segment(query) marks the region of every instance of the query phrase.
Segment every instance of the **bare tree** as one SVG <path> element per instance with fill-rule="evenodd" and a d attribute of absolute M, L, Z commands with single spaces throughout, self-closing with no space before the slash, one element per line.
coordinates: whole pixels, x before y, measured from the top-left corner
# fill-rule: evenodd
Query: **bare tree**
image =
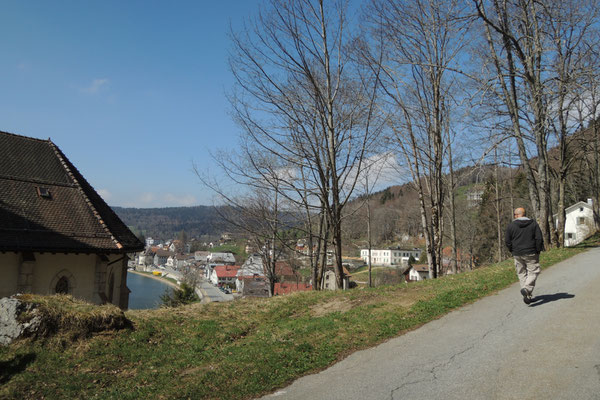
<path fill-rule="evenodd" d="M 336 257 L 335 270 L 338 287 L 342 287 L 343 276 L 342 261 L 342 211 L 351 196 L 368 149 L 376 137 L 377 130 L 371 128 L 370 122 L 373 112 L 375 79 L 361 79 L 349 56 L 350 35 L 345 3 L 310 0 L 270 0 L 265 8 L 241 31 L 232 33 L 234 49 L 229 62 L 236 80 L 236 90 L 231 97 L 234 117 L 243 129 L 245 136 L 245 148 L 252 149 L 249 153 L 259 152 L 271 155 L 287 168 L 289 176 L 299 176 L 301 172 L 303 182 L 293 179 L 287 180 L 275 190 L 289 200 L 299 202 L 311 216 L 310 209 L 323 211 L 318 236 L 321 249 L 325 249 L 329 233 Z"/>
<path fill-rule="evenodd" d="M 468 20 L 463 17 L 463 6 L 457 1 L 438 2 L 433 0 L 404 1 L 400 0 L 373 0 L 368 11 L 370 24 L 373 30 L 372 40 L 382 57 L 371 57 L 370 62 L 382 68 L 382 86 L 389 102 L 383 106 L 394 118 L 390 118 L 390 125 L 400 149 L 400 157 L 409 167 L 419 198 L 422 227 L 425 235 L 427 256 L 431 277 L 437 277 L 441 269 L 443 238 L 443 217 L 447 186 L 444 181 L 446 166 L 447 148 L 452 144 L 448 139 L 451 122 L 450 108 L 458 88 L 456 82 L 458 78 L 456 65 L 464 45 L 464 39 L 468 29 Z"/>
<path fill-rule="evenodd" d="M 472 0 L 478 16 L 482 22 L 487 46 L 484 58 L 484 71 L 490 65 L 490 79 L 486 84 L 486 93 L 501 100 L 498 117 L 507 116 L 511 133 L 517 144 L 519 156 L 527 178 L 530 199 L 546 243 L 557 243 L 552 220 L 551 179 L 548 151 L 551 131 L 555 131 L 560 154 L 556 176 L 562 181 L 569 170 L 567 137 L 574 132 L 568 128 L 573 92 L 577 85 L 581 58 L 591 43 L 593 27 L 597 24 L 597 2 L 592 0 L 583 2 L 552 0 L 541 2 L 533 0 Z M 559 201 L 559 215 L 564 213 L 564 202 Z M 531 161 L 530 153 L 535 155 L 535 167 Z"/>
<path fill-rule="evenodd" d="M 557 181 L 558 191 L 557 245 L 562 246 L 564 239 L 566 199 L 566 182 L 575 163 L 584 155 L 581 147 L 577 145 L 578 137 L 582 136 L 586 125 L 595 119 L 595 115 L 589 112 L 594 98 L 589 91 L 591 80 L 597 80 L 598 62 L 598 33 L 597 29 L 598 9 L 595 2 L 559 2 L 553 1 L 547 3 L 545 9 L 548 16 L 547 31 L 553 46 L 548 50 L 554 54 L 550 68 L 553 78 L 549 85 L 551 92 L 551 115 L 549 127 L 554 136 L 557 148 L 554 165 L 550 164 L 553 177 Z"/>

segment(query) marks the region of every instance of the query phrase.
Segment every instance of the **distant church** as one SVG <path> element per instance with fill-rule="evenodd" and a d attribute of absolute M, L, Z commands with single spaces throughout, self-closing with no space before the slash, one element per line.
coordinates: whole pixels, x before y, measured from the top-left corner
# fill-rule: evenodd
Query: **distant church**
<path fill-rule="evenodd" d="M 53 294 L 66 293 L 95 304 L 112 303 L 124 309 L 128 308 L 129 292 L 127 285 L 127 253 L 141 251 L 145 247 L 104 201 L 55 144 L 50 140 L 41 140 L 0 131 L 0 298 L 19 293 Z"/>

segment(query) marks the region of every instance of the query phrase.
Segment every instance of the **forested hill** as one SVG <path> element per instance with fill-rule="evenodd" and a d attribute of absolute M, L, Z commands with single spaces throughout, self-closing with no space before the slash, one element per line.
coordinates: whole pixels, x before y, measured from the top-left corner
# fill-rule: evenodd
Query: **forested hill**
<path fill-rule="evenodd" d="M 188 237 L 195 237 L 199 238 L 203 235 L 217 235 L 227 230 L 227 224 L 220 216 L 216 209 L 211 206 L 197 206 L 193 207 L 146 208 L 134 208 L 112 207 L 112 208 L 127 226 L 134 230 L 136 234 L 141 232 L 147 237 L 151 237 L 159 239 L 165 239 L 176 238 L 179 232 L 185 231 Z"/>

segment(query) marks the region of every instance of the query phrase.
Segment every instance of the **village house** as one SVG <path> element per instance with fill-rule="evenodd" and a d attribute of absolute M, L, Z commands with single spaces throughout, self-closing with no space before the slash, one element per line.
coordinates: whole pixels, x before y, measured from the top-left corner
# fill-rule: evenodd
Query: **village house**
<path fill-rule="evenodd" d="M 167 259 L 166 263 L 165 264 L 166 267 L 173 269 L 176 267 L 176 256 L 175 254 L 171 254 Z"/>
<path fill-rule="evenodd" d="M 222 233 L 220 237 L 219 242 L 222 246 L 224 244 L 231 243 L 233 240 L 233 238 L 231 234 L 226 232 L 227 233 Z"/>
<path fill-rule="evenodd" d="M 224 286 L 234 289 L 235 287 L 236 276 L 238 271 L 240 267 L 232 265 L 218 265 L 213 268 L 210 276 L 210 280 L 213 285 Z"/>
<path fill-rule="evenodd" d="M 179 254 L 175 256 L 175 269 L 181 270 L 183 268 L 188 265 L 192 264 L 194 261 L 194 257 L 186 254 Z"/>
<path fill-rule="evenodd" d="M 482 202 L 483 196 L 485 189 L 484 185 L 476 184 L 467 191 L 466 196 L 467 203 L 467 207 L 472 208 L 477 207 Z"/>
<path fill-rule="evenodd" d="M 580 201 L 565 209 L 566 215 L 565 223 L 564 246 L 568 247 L 577 245 L 582 242 L 588 237 L 597 231 L 597 227 L 594 219 L 593 204 L 593 200 L 589 198 L 587 202 Z M 558 220 L 556 214 L 555 217 L 556 224 L 558 227 Z"/>
<path fill-rule="evenodd" d="M 209 263 L 227 265 L 234 265 L 236 262 L 235 258 L 233 254 L 228 252 L 210 252 L 207 258 L 207 262 Z"/>
<path fill-rule="evenodd" d="M 416 248 L 408 249 L 397 247 L 398 248 L 380 249 L 371 249 L 371 261 L 372 265 L 385 266 L 397 266 L 406 265 L 411 256 L 417 261 L 420 257 L 423 250 Z M 369 253 L 369 249 L 361 249 L 361 257 L 364 262 L 368 264 Z"/>
<path fill-rule="evenodd" d="M 260 256 L 256 255 L 251 255 L 244 263 L 237 272 L 235 284 L 237 293 L 243 293 L 245 284 L 249 281 L 254 281 L 253 277 L 254 278 L 262 277 L 263 278 L 265 277 L 263 264 Z M 262 291 L 261 294 L 262 297 Z"/>
<path fill-rule="evenodd" d="M 77 298 L 96 304 L 112 303 L 124 309 L 128 308 L 129 292 L 127 285 L 127 272 L 128 254 L 142 251 L 145 247 L 104 201 L 63 153 L 50 139 L 42 140 L 8 133 L 0 132 L 0 274 L 0 298 L 20 293 L 34 293 L 46 295 L 60 293 L 70 294 Z"/>
<path fill-rule="evenodd" d="M 195 251 L 194 253 L 194 257 L 196 261 L 200 261 L 204 263 L 206 263 L 210 254 L 210 252 L 204 251 Z"/>
<path fill-rule="evenodd" d="M 138 265 L 145 267 L 152 265 L 154 261 L 154 259 L 156 252 L 157 251 L 152 248 L 147 248 L 146 250 L 138 255 Z"/>
<path fill-rule="evenodd" d="M 429 266 L 426 264 L 415 264 L 406 270 L 405 275 L 407 281 L 419 281 L 423 280 L 428 279 L 429 275 Z"/>
<path fill-rule="evenodd" d="M 323 282 L 324 280 L 323 289 L 330 290 L 337 290 L 338 288 L 335 273 L 331 267 L 324 273 Z M 345 290 L 350 288 L 350 278 L 351 276 L 348 270 L 342 266 L 344 275 L 343 282 L 343 286 L 341 289 Z"/>
<path fill-rule="evenodd" d="M 290 282 L 295 283 L 299 282 L 302 278 L 300 274 L 291 267 L 290 264 L 285 261 L 277 261 L 275 264 L 275 274 L 277 277 L 279 282 Z"/>
<path fill-rule="evenodd" d="M 288 294 L 301 291 L 308 291 L 312 290 L 312 286 L 310 284 L 300 283 L 294 283 L 278 282 L 274 284 L 274 296 Z"/>
<path fill-rule="evenodd" d="M 163 266 L 167 264 L 168 259 L 174 255 L 173 253 L 168 250 L 165 250 L 161 248 L 157 248 L 155 252 L 154 260 L 153 264 L 156 266 Z"/>

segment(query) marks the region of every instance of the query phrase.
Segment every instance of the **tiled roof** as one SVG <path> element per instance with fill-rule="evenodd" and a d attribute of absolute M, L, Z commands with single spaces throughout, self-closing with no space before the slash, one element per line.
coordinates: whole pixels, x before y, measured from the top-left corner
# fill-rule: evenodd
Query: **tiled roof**
<path fill-rule="evenodd" d="M 111 209 L 51 140 L 43 140 L 7 133 L 0 131 L 0 251 L 34 251 L 123 253 L 143 250 L 144 246 Z M 47 189 L 50 195 L 45 197 L 39 194 L 39 189 Z"/>
<path fill-rule="evenodd" d="M 428 264 L 413 264 L 412 267 L 415 271 L 420 272 L 427 272 L 429 271 L 429 267 Z"/>
<path fill-rule="evenodd" d="M 176 254 L 168 250 L 160 249 L 160 248 L 156 250 L 155 254 L 159 257 L 170 257 L 175 255 Z"/>
<path fill-rule="evenodd" d="M 235 278 L 240 267 L 239 266 L 219 265 L 220 266 L 215 266 L 214 270 L 219 278 Z"/>

